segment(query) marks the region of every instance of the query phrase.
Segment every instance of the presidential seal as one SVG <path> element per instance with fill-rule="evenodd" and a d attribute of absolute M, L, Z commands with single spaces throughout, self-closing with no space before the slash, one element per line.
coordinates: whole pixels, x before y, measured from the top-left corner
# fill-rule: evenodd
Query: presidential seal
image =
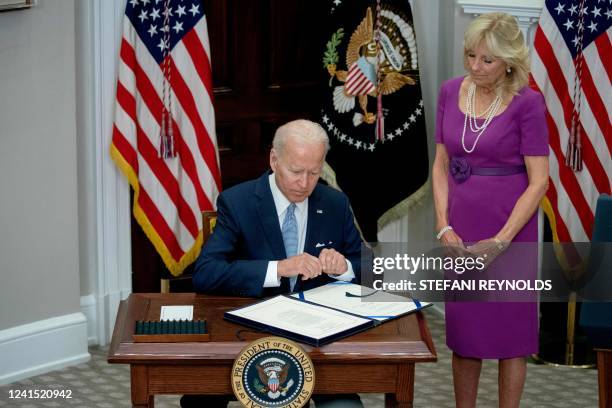
<path fill-rule="evenodd" d="M 231 382 L 235 396 L 242 405 L 248 407 L 284 407 L 299 408 L 305 405 L 312 396 L 315 380 L 314 368 L 311 359 L 301 347 L 294 342 L 278 337 L 266 337 L 253 342 L 244 348 L 237 357 L 233 365 Z"/>

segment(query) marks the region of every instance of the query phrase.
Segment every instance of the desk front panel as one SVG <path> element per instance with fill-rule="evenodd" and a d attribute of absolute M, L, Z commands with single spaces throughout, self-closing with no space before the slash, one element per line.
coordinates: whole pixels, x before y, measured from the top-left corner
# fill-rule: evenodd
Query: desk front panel
<path fill-rule="evenodd" d="M 231 365 L 212 365 L 192 366 L 178 365 L 174 366 L 164 365 L 147 365 L 148 385 L 148 391 L 152 394 L 196 394 L 201 393 L 225 395 L 233 393 L 229 379 L 231 375 Z M 396 391 L 399 379 L 399 366 L 395 364 L 373 364 L 369 365 L 357 364 L 339 364 L 323 363 L 316 366 L 315 373 L 315 393 L 352 393 L 356 390 L 365 393 L 392 393 Z"/>

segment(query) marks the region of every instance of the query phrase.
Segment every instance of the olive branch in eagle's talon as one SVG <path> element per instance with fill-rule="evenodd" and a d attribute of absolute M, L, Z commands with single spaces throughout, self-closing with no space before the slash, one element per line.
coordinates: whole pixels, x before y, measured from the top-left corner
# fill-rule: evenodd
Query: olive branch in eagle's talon
<path fill-rule="evenodd" d="M 344 34 L 343 28 L 339 28 L 335 33 L 333 33 L 330 39 L 326 45 L 326 50 L 324 54 L 323 61 L 323 66 L 327 69 L 330 76 L 329 86 L 332 87 L 332 81 L 336 73 L 336 69 L 339 58 L 337 48 L 340 44 Z"/>

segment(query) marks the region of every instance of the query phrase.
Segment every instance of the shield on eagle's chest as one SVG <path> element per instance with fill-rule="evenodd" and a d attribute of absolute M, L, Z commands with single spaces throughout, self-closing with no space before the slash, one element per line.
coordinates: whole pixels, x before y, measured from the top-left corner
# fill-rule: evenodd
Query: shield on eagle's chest
<path fill-rule="evenodd" d="M 276 392 L 278 390 L 279 386 L 279 380 L 276 376 L 276 378 L 270 378 L 268 382 L 268 386 L 269 388 L 272 392 Z"/>

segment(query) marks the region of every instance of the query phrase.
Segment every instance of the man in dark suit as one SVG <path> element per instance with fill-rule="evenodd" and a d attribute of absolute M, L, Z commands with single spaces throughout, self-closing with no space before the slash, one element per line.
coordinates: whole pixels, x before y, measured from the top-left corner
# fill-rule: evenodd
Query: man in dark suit
<path fill-rule="evenodd" d="M 258 179 L 245 182 L 223 192 L 217 199 L 217 222 L 213 233 L 202 250 L 196 264 L 193 280 L 195 290 L 204 293 L 259 297 L 310 289 L 337 280 L 359 282 L 361 258 L 361 238 L 356 228 L 348 199 L 344 194 L 317 182 L 330 144 L 325 130 L 316 123 L 305 120 L 295 120 L 280 127 L 276 132 L 270 154 L 271 172 L 267 172 Z M 354 395 L 314 395 L 316 407 L 362 407 L 359 397 Z M 183 407 L 226 406 L 230 398 L 226 396 L 185 396 L 180 400 Z"/>
<path fill-rule="evenodd" d="M 309 289 L 335 280 L 359 281 L 360 267 L 361 238 L 355 226 L 352 212 L 347 197 L 341 192 L 317 183 L 330 145 L 326 133 L 318 124 L 305 120 L 295 120 L 280 127 L 276 132 L 269 158 L 272 172 L 224 191 L 217 199 L 218 217 L 214 232 L 203 249 L 197 261 L 193 282 L 197 292 L 258 297 Z M 288 224 L 288 214 L 294 218 L 293 229 Z M 288 237 L 293 230 L 293 238 Z"/>

